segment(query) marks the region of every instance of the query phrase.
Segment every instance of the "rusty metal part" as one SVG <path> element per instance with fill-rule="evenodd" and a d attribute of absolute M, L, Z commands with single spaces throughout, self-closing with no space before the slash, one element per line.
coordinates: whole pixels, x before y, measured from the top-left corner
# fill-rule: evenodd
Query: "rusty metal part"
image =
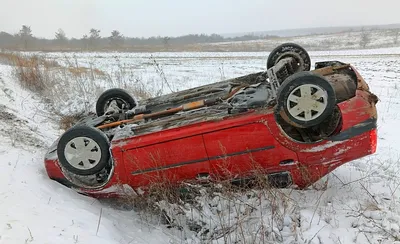
<path fill-rule="evenodd" d="M 357 75 L 355 75 L 350 64 L 344 64 L 340 65 L 332 63 L 331 65 L 313 70 L 312 72 L 326 77 L 326 78 L 331 84 L 335 90 L 336 98 L 337 103 L 339 103 L 349 99 L 356 95 L 357 83 L 356 79 Z"/>
<path fill-rule="evenodd" d="M 132 122 L 136 121 L 134 119 L 131 119 L 127 120 L 123 120 L 115 122 L 105 124 L 98 126 L 96 126 L 96 128 L 101 129 L 103 129 L 115 127 L 126 123 Z"/>
<path fill-rule="evenodd" d="M 355 70 L 355 72 L 357 76 L 357 80 L 358 84 L 357 85 L 357 89 L 365 91 L 369 91 L 370 90 L 368 85 L 363 78 L 359 73 L 359 72 Z"/>
<path fill-rule="evenodd" d="M 344 73 L 336 73 L 328 75 L 325 76 L 332 86 L 334 88 L 336 97 L 336 102 L 339 103 L 347 100 L 355 96 L 356 94 L 357 86 L 356 81 L 352 79 L 352 77 Z"/>
<path fill-rule="evenodd" d="M 376 95 L 371 92 L 368 85 L 365 81 L 363 77 L 360 75 L 358 71 L 354 69 L 355 72 L 357 76 L 357 89 L 360 90 L 361 90 L 366 92 L 368 96 L 367 99 L 371 106 L 370 107 L 367 111 L 369 115 L 373 118 L 377 119 L 377 110 L 375 105 L 379 100 L 379 99 Z"/>
<path fill-rule="evenodd" d="M 338 70 L 345 69 L 351 67 L 350 64 L 346 64 L 344 65 L 334 66 L 330 66 L 318 69 L 313 70 L 312 72 L 315 73 L 319 74 L 323 76 L 324 76 L 336 73 Z"/>
<path fill-rule="evenodd" d="M 371 104 L 376 104 L 379 100 L 379 98 L 374 94 L 370 92 L 369 91 L 368 102 Z"/>
<path fill-rule="evenodd" d="M 204 100 L 199 100 L 201 101 L 197 101 L 185 104 L 182 106 L 182 110 L 185 111 L 191 110 L 203 107 L 204 105 L 205 107 L 205 103 Z"/>

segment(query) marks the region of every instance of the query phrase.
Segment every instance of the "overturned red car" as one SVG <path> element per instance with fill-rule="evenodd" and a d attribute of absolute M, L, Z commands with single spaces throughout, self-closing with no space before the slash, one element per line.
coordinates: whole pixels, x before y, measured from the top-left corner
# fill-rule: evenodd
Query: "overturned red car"
<path fill-rule="evenodd" d="M 124 90 L 112 89 L 106 91 L 97 99 L 96 114 L 85 118 L 63 133 L 45 155 L 45 167 L 50 178 L 83 194 L 95 197 L 115 197 L 143 189 L 156 182 L 167 181 L 173 184 L 189 181 L 209 181 L 250 179 L 261 172 L 272 186 L 306 188 L 344 163 L 375 153 L 377 145 L 377 97 L 371 93 L 367 84 L 353 66 L 337 61 L 318 62 L 312 71 L 310 57 L 302 47 L 293 43 L 285 43 L 274 49 L 268 57 L 266 70 L 227 80 L 144 100 L 139 102 Z"/>

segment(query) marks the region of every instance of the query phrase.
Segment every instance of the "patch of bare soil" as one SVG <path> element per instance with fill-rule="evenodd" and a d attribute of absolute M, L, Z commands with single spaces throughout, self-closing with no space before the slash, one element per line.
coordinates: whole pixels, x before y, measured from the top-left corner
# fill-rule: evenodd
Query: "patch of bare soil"
<path fill-rule="evenodd" d="M 4 105 L 0 103 L 0 138 L 3 140 L 7 140 L 11 141 L 12 146 L 21 148 L 26 150 L 26 145 L 32 146 L 37 148 L 42 147 L 45 143 L 35 135 L 35 129 L 27 120 L 20 118 L 16 112 Z M 4 82 L 0 76 L 0 96 L 6 95 L 4 96 L 12 102 L 12 95 L 8 89 L 4 87 Z"/>
<path fill-rule="evenodd" d="M 24 149 L 26 149 L 26 145 L 27 145 L 39 148 L 43 147 L 45 143 L 35 135 L 35 129 L 30 126 L 27 120 L 21 119 L 11 112 L 3 105 L 0 105 L 0 137 L 7 140 L 10 140 L 12 146 Z"/>
<path fill-rule="evenodd" d="M 13 120 L 16 119 L 16 116 L 13 114 L 6 111 L 5 112 L 6 108 L 4 105 L 0 105 L 0 120 L 7 121 Z"/>

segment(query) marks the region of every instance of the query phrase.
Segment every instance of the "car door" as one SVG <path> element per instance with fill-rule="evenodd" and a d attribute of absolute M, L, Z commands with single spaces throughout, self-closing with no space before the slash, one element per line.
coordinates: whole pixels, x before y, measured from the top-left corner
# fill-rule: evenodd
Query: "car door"
<path fill-rule="evenodd" d="M 242 177 L 247 175 L 251 175 L 258 172 L 278 172 L 284 170 L 284 163 L 297 162 L 297 157 L 295 153 L 281 146 L 273 137 L 264 123 L 258 122 L 240 125 L 229 128 L 214 131 L 210 133 L 204 134 L 204 140 L 207 153 L 209 157 L 210 167 L 210 171 L 213 176 L 221 179 Z"/>
<path fill-rule="evenodd" d="M 154 140 L 158 143 L 142 146 L 139 145 L 124 152 L 124 162 L 126 170 L 130 178 L 130 184 L 135 187 L 143 186 L 152 183 L 164 183 L 162 184 L 175 183 L 184 180 L 194 179 L 200 175 L 208 174 L 209 170 L 209 163 L 203 140 L 202 135 L 194 135 L 189 137 L 172 139 L 166 141 Z M 164 138 L 168 138 L 167 134 Z"/>

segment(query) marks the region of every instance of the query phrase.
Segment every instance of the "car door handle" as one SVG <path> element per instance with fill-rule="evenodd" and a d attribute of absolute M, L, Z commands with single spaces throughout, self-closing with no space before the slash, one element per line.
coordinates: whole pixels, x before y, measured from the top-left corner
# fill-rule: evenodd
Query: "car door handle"
<path fill-rule="evenodd" d="M 278 164 L 284 166 L 296 164 L 298 162 L 296 162 L 292 159 L 287 159 L 282 161 Z"/>

